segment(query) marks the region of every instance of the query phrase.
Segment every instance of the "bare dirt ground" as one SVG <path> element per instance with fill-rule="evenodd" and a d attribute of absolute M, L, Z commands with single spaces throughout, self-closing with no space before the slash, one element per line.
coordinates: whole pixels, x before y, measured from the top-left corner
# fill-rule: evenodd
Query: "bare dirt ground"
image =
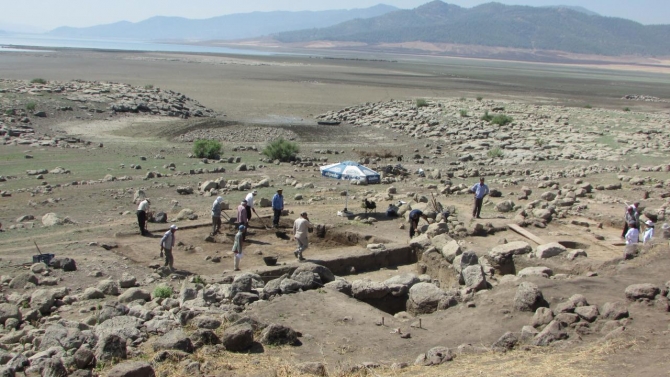
<path fill-rule="evenodd" d="M 29 269 L 36 242 L 42 251 L 76 259 L 78 272 L 50 271 L 60 287 L 69 287 L 74 296 L 104 279 L 119 279 L 125 272 L 136 276 L 141 287 L 151 292 L 158 283 L 173 286 L 176 299 L 183 280 L 197 276 L 222 280 L 233 275 L 231 252 L 234 228 L 228 224 L 214 242 L 205 242 L 212 196 L 198 193 L 200 183 L 218 178 L 257 182 L 267 178 L 271 185 L 259 188 L 258 199 L 268 199 L 282 186 L 290 214 L 282 220 L 281 231 L 289 231 L 298 213 L 308 211 L 314 224 L 329 224 L 332 236 L 320 240 L 312 234 L 305 255 L 308 260 L 366 252 L 366 242 L 350 243 L 340 236 L 346 232 L 373 236 L 369 241 L 408 244 L 407 225 L 402 219 L 388 219 L 381 214 L 389 203 L 435 193 L 439 201 L 456 209 L 453 215 L 469 231 L 479 223 L 505 229 L 517 212 L 501 213 L 494 209 L 499 200 L 512 199 L 522 208 L 543 194 L 533 177 L 488 177 L 491 187 L 501 190 L 503 197 L 486 201 L 481 220 L 471 219 L 471 195 L 440 194 L 445 180 L 412 176 L 392 184 L 399 192 L 391 199 L 384 198 L 389 185 L 351 187 L 349 208 L 365 219 L 359 206 L 361 198 L 376 198 L 378 209 L 371 224 L 335 215 L 344 205 L 344 183 L 320 177 L 318 167 L 265 162 L 256 150 L 234 150 L 241 146 L 262 148 L 268 139 L 224 141 L 222 160 L 235 156 L 256 170 L 236 171 L 237 163 L 202 161 L 188 157 L 192 143 L 178 141 L 180 135 L 205 129 L 244 136 L 249 127 L 268 127 L 289 130 L 301 148 L 301 156 L 333 162 L 360 157 L 354 150 L 391 151 L 400 155 L 426 154 L 438 144 L 449 148 L 448 140 L 418 139 L 380 127 L 361 127 L 346 123 L 334 128 L 316 126 L 316 115 L 369 102 L 423 98 L 454 100 L 464 96 L 472 103 L 478 94 L 497 102 L 523 102 L 530 109 L 548 104 L 583 110 L 584 104 L 609 112 L 604 123 L 626 124 L 617 115 L 625 105 L 638 116 L 668 117 L 668 103 L 621 101 L 623 94 L 643 94 L 668 99 L 670 78 L 664 74 L 521 63 L 479 62 L 433 58 L 392 61 L 366 61 L 296 57 L 223 57 L 198 55 L 69 51 L 52 53 L 0 53 L 0 78 L 28 80 L 39 76 L 49 80 L 85 79 L 155 86 L 182 92 L 222 115 L 209 121 L 104 113 L 90 115 L 82 110 L 31 118 L 31 124 L 42 134 L 76 136 L 94 143 L 71 148 L 12 145 L 0 145 L 0 176 L 11 177 L 0 188 L 12 195 L 0 198 L 0 275 L 14 276 Z M 571 166 L 628 166 L 631 174 L 649 177 L 641 187 L 624 182 L 621 190 L 596 192 L 579 200 L 588 208 L 527 230 L 546 241 L 569 241 L 589 255 L 571 262 L 559 257 L 543 260 L 518 258 L 517 271 L 526 266 L 549 266 L 557 276 L 522 278 L 538 285 L 552 308 L 577 293 L 599 307 L 610 301 L 625 301 L 631 316 L 618 325 L 626 330 L 614 337 L 602 322 L 550 347 L 519 346 L 509 353 L 458 354 L 453 362 L 436 367 L 411 366 L 418 355 L 437 345 L 456 349 L 460 344 L 488 347 L 507 331 L 516 333 L 531 321 L 532 313 L 514 311 L 513 302 L 519 281 L 496 281 L 492 290 L 479 291 L 468 303 L 421 316 L 421 328 L 414 327 L 417 317 L 394 316 L 341 293 L 321 289 L 283 296 L 250 305 L 244 310 L 264 322 L 285 324 L 303 333 L 298 347 L 265 347 L 262 353 L 197 352 L 191 359 L 201 362 L 202 375 L 299 376 L 295 363 L 322 362 L 330 375 L 455 376 L 473 375 L 590 376 L 668 375 L 668 313 L 651 302 L 627 302 L 623 291 L 631 284 L 650 283 L 664 287 L 669 262 L 667 240 L 630 261 L 622 261 L 621 231 L 622 201 L 642 200 L 648 210 L 665 207 L 668 171 L 643 171 L 633 167 L 668 165 L 668 150 L 650 159 L 630 153 L 618 161 L 546 161 L 530 163 L 525 168 L 549 172 Z M 294 243 L 268 228 L 271 210 L 258 207 L 261 219 L 254 217 L 242 264 L 243 273 L 264 270 L 263 256 L 279 256 L 280 266 L 299 265 L 293 255 Z M 163 278 L 148 266 L 158 264 L 159 238 L 181 210 L 190 208 L 199 219 L 176 221 L 180 245 L 174 253 L 177 273 Z M 169 224 L 149 224 L 150 238 L 138 235 L 132 194 L 141 188 L 152 200 L 152 209 L 168 213 Z M 460 238 L 461 247 L 482 256 L 504 241 L 531 241 L 507 229 L 485 236 Z M 365 277 L 379 282 L 403 273 L 421 274 L 416 263 L 358 272 L 343 278 L 351 282 Z M 53 315 L 82 321 L 108 298 L 64 305 Z M 450 151 L 445 158 L 426 158 L 423 164 L 408 158 L 401 163 L 410 170 L 449 167 L 459 156 Z M 0 92 L 0 108 L 23 108 L 27 102 L 47 103 L 52 97 L 41 95 L 12 96 Z M 155 363 L 160 376 L 186 375 L 184 362 Z M 594 186 L 619 182 L 618 171 L 609 171 L 583 177 Z M 44 228 L 40 218 L 50 211 L 71 219 L 74 224 Z M 46 174 L 42 181 L 26 174 L 29 169 L 53 169 L 58 166 L 71 170 L 70 174 Z M 224 190 L 220 193 L 233 209 L 248 191 Z M 223 166 L 226 173 L 173 174 Z M 515 199 L 524 184 L 534 189 L 528 201 Z M 451 185 L 472 185 L 477 178 L 451 178 Z M 8 279 L 3 278 L 2 295 L 30 292 L 7 287 Z M 313 189 L 300 189 L 286 183 L 292 181 L 315 184 Z M 195 195 L 177 195 L 180 185 L 195 188 Z M 574 177 L 555 178 L 561 188 L 574 182 Z M 382 159 L 373 164 L 380 168 L 398 161 Z M 138 359 L 149 360 L 155 352 L 139 347 L 146 352 Z M 165 177 L 145 178 L 148 171 L 161 172 Z M 393 363 L 409 363 L 408 368 L 390 369 Z M 22 215 L 33 215 L 35 220 L 17 223 Z M 104 180 L 107 174 L 131 179 Z M 396 329 L 412 335 L 409 339 L 400 338 Z M 101 365 L 103 375 L 110 365 Z M 315 153 L 329 148 L 330 154 Z M 384 326 L 375 325 L 383 316 Z"/>

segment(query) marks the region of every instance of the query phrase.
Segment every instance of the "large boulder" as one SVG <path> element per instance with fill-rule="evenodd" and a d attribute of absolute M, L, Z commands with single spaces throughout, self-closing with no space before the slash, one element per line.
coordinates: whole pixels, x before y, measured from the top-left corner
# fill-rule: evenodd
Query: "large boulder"
<path fill-rule="evenodd" d="M 14 289 L 22 289 L 29 283 L 36 285 L 38 284 L 38 280 L 36 276 L 31 272 L 24 272 L 14 277 L 9 283 L 9 288 Z"/>
<path fill-rule="evenodd" d="M 514 300 L 514 308 L 519 311 L 525 311 L 534 312 L 540 307 L 547 307 L 549 306 L 543 296 L 541 291 L 537 285 L 529 282 L 522 282 L 518 288 Z"/>
<path fill-rule="evenodd" d="M 253 328 L 248 324 L 242 324 L 229 327 L 223 332 L 222 343 L 226 350 L 233 352 L 239 352 L 247 350 L 253 343 Z"/>
<path fill-rule="evenodd" d="M 105 362 L 127 358 L 127 354 L 126 339 L 114 334 L 107 334 L 107 335 L 99 339 L 95 349 L 95 356 L 98 361 Z"/>
<path fill-rule="evenodd" d="M 474 266 L 469 266 L 462 270 L 462 274 L 466 287 L 470 288 L 476 291 L 482 290 L 487 288 L 487 284 L 486 279 L 481 266 L 479 265 L 472 265 Z"/>
<path fill-rule="evenodd" d="M 452 361 L 454 357 L 451 351 L 446 347 L 439 347 L 434 347 L 424 354 L 419 355 L 415 361 L 414 365 L 425 366 L 433 366 L 440 365 L 446 362 Z"/>
<path fill-rule="evenodd" d="M 646 283 L 647 284 L 637 284 L 629 285 L 625 290 L 625 294 L 628 299 L 633 301 L 642 299 L 646 299 L 653 300 L 661 291 L 659 287 L 655 285 Z"/>
<path fill-rule="evenodd" d="M 568 250 L 564 246 L 556 242 L 552 242 L 547 244 L 539 245 L 536 251 L 536 256 L 541 259 L 554 257 L 561 254 L 566 252 Z"/>
<path fill-rule="evenodd" d="M 513 201 L 509 200 L 505 200 L 497 204 L 495 208 L 499 212 L 506 213 L 511 212 L 514 210 L 515 204 Z"/>
<path fill-rule="evenodd" d="M 151 301 L 151 294 L 145 290 L 138 288 L 134 287 L 128 289 L 124 292 L 117 298 L 120 303 L 127 303 L 138 300 Z"/>
<path fill-rule="evenodd" d="M 568 338 L 568 334 L 564 329 L 564 325 L 559 321 L 553 320 L 539 333 L 535 337 L 532 342 L 533 345 L 538 346 L 547 346 L 556 341 L 566 339 Z"/>
<path fill-rule="evenodd" d="M 390 278 L 385 281 L 384 280 L 384 284 L 388 286 L 400 285 L 405 286 L 408 290 L 414 285 L 420 282 L 418 276 L 412 273 L 407 273 L 405 274 L 397 275 Z"/>
<path fill-rule="evenodd" d="M 384 297 L 390 293 L 390 288 L 386 284 L 372 281 L 368 279 L 361 280 L 357 280 L 352 283 L 352 293 L 353 297 L 360 300 L 371 299 L 378 299 Z"/>
<path fill-rule="evenodd" d="M 292 329 L 288 327 L 274 323 L 267 326 L 262 332 L 259 340 L 261 344 L 268 345 L 295 345 L 298 341 L 298 333 Z"/>
<path fill-rule="evenodd" d="M 347 280 L 341 279 L 336 279 L 335 281 L 328 283 L 324 285 L 324 288 L 342 293 L 347 295 L 350 296 L 352 295 L 352 285 Z"/>
<path fill-rule="evenodd" d="M 42 218 L 42 223 L 45 227 L 49 227 L 57 225 L 61 225 L 64 224 L 64 220 L 61 218 L 55 213 L 46 213 Z"/>
<path fill-rule="evenodd" d="M 319 288 L 323 285 L 320 278 L 318 274 L 313 273 L 309 271 L 300 271 L 302 272 L 292 274 L 291 279 L 296 281 L 300 283 L 302 291 Z"/>
<path fill-rule="evenodd" d="M 170 331 L 164 335 L 154 342 L 153 347 L 154 352 L 162 350 L 177 350 L 189 353 L 193 353 L 194 349 L 191 339 L 180 329 L 176 329 Z"/>
<path fill-rule="evenodd" d="M 263 294 L 265 298 L 269 298 L 271 296 L 281 294 L 281 286 L 280 288 L 281 283 L 284 279 L 288 278 L 289 274 L 285 274 L 280 277 L 279 278 L 268 281 L 263 289 Z"/>
<path fill-rule="evenodd" d="M 0 303 L 0 324 L 4 325 L 6 320 L 11 318 L 12 319 L 21 320 L 21 313 L 19 309 L 18 305 L 13 304 L 9 303 Z"/>
<path fill-rule="evenodd" d="M 107 377 L 156 377 L 155 372 L 152 366 L 146 362 L 132 361 L 117 364 L 108 372 Z"/>
<path fill-rule="evenodd" d="M 522 277 L 526 277 L 535 276 L 547 278 L 551 277 L 553 275 L 553 271 L 549 268 L 540 266 L 538 267 L 529 267 L 525 268 L 518 272 L 517 276 Z"/>
<path fill-rule="evenodd" d="M 103 294 L 108 295 L 118 296 L 120 294 L 118 282 L 113 280 L 101 280 L 97 285 L 97 287 Z"/>
<path fill-rule="evenodd" d="M 68 372 L 63 363 L 59 357 L 53 357 L 46 360 L 42 365 L 42 370 L 41 377 L 68 377 Z"/>
<path fill-rule="evenodd" d="M 440 309 L 447 309 L 452 303 L 453 297 L 450 297 L 447 293 L 431 283 L 417 283 L 410 288 L 409 293 L 409 298 L 407 302 L 407 311 L 415 315 L 432 313 Z"/>
<path fill-rule="evenodd" d="M 603 319 L 613 320 L 617 320 L 629 317 L 629 312 L 625 304 L 618 302 L 608 302 L 604 304 L 601 308 L 600 312 Z"/>
<path fill-rule="evenodd" d="M 54 293 L 52 290 L 38 289 L 32 293 L 30 303 L 31 308 L 37 310 L 42 314 L 45 315 L 50 313 L 55 301 Z"/>
<path fill-rule="evenodd" d="M 444 257 L 449 263 L 453 263 L 456 257 L 462 254 L 462 250 L 460 246 L 457 241 L 453 239 L 443 245 L 441 249 L 439 249 Z"/>
<path fill-rule="evenodd" d="M 327 267 L 323 266 L 313 263 L 303 263 L 295 270 L 291 276 L 292 279 L 297 280 L 296 277 L 299 274 L 303 272 L 308 272 L 316 274 L 320 277 L 322 283 L 325 284 L 331 282 L 335 280 L 335 276 Z"/>
<path fill-rule="evenodd" d="M 514 241 L 508 243 L 496 246 L 489 251 L 489 255 L 504 254 L 520 255 L 525 254 L 532 252 L 532 248 L 527 242 L 521 241 Z"/>

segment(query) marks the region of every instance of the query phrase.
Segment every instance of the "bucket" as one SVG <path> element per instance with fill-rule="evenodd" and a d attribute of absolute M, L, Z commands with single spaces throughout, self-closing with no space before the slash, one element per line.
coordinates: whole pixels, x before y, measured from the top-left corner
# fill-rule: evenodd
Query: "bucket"
<path fill-rule="evenodd" d="M 32 255 L 33 263 L 38 263 L 42 262 L 46 264 L 48 266 L 50 262 L 55 256 L 55 254 L 41 254 L 37 255 Z"/>
<path fill-rule="evenodd" d="M 279 257 L 266 256 L 268 257 L 263 257 L 263 259 L 266 265 L 269 266 L 275 266 L 277 262 L 278 258 Z"/>

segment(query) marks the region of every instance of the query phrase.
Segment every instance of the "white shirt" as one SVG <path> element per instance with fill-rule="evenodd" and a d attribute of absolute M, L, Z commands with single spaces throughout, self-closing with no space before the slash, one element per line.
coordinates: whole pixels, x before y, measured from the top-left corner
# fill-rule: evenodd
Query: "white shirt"
<path fill-rule="evenodd" d="M 252 209 L 254 208 L 254 197 L 253 193 L 248 193 L 245 199 L 247 202 L 247 204 L 251 210 Z"/>
<path fill-rule="evenodd" d="M 147 211 L 149 208 L 149 204 L 147 200 L 144 200 L 139 204 L 138 209 L 140 211 Z"/>
<path fill-rule="evenodd" d="M 627 232 L 625 236 L 626 241 L 626 245 L 639 243 L 639 230 L 635 228 L 630 228 Z"/>
<path fill-rule="evenodd" d="M 643 243 L 646 243 L 653 238 L 654 234 L 654 228 L 648 228 L 645 232 L 643 238 Z"/>

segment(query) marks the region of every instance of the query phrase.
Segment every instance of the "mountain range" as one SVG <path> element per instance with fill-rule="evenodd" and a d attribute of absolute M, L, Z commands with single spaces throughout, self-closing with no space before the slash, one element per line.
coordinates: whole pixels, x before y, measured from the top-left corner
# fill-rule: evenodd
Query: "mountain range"
<path fill-rule="evenodd" d="M 281 11 L 244 13 L 227 15 L 205 19 L 190 19 L 179 17 L 153 17 L 143 21 L 135 23 L 125 21 L 83 28 L 60 27 L 48 32 L 53 36 L 66 37 L 149 40 L 155 41 L 160 40 L 231 40 L 257 37 L 287 31 L 331 26 L 354 19 L 364 19 L 382 15 L 399 9 L 388 5 L 380 4 L 369 8 L 345 10 L 313 11 L 303 11 L 295 12 Z"/>
<path fill-rule="evenodd" d="M 550 50 L 584 54 L 592 54 L 613 56 L 630 55 L 653 56 L 670 56 L 670 25 L 644 25 L 627 19 L 605 17 L 577 8 L 559 6 L 553 7 L 510 6 L 497 3 L 489 3 L 470 8 L 464 8 L 437 0 L 410 10 L 399 10 L 368 19 L 355 19 L 328 27 L 280 33 L 273 36 L 277 41 L 287 43 L 318 41 L 357 42 L 372 45 L 422 41 L 420 42 L 511 48 L 533 50 Z"/>

